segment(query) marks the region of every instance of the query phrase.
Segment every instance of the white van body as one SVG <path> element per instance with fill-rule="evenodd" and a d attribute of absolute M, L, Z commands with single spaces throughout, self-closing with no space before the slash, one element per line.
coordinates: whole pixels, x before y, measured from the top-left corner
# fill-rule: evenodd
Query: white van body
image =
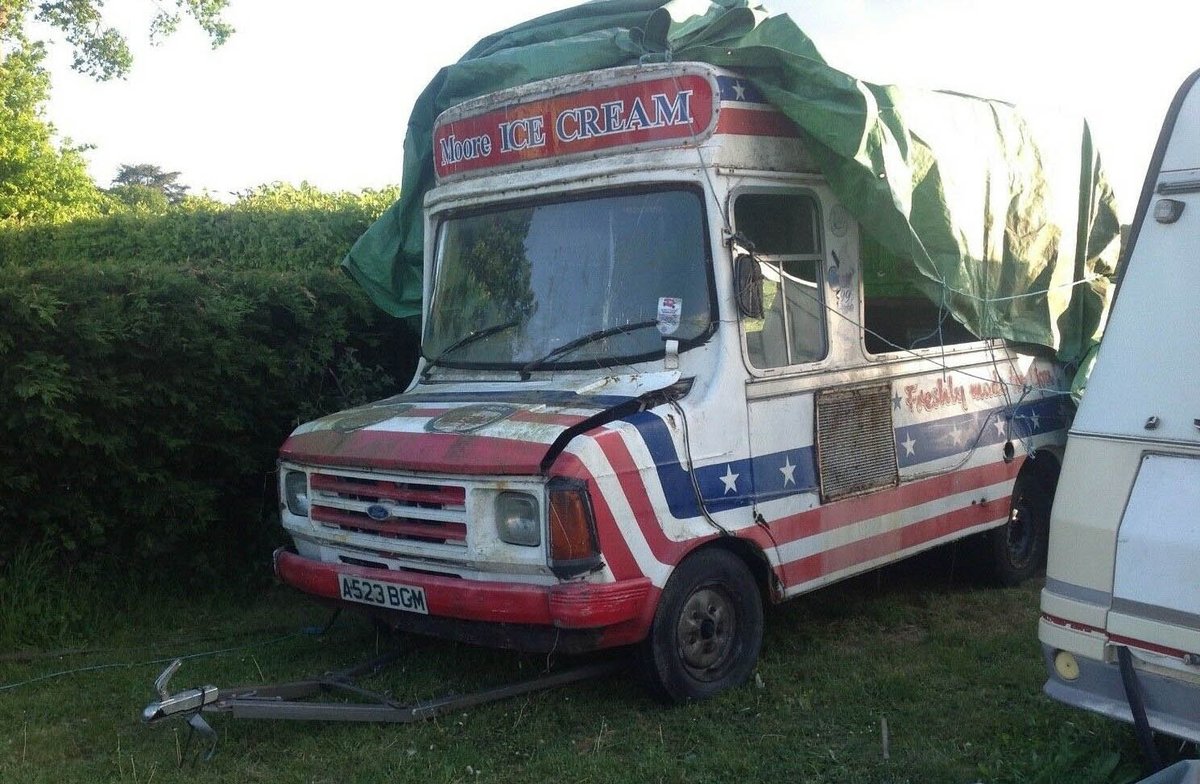
<path fill-rule="evenodd" d="M 468 101 L 442 114 L 433 132 L 438 185 L 425 197 L 424 359 L 409 390 L 385 401 L 300 426 L 280 450 L 281 517 L 296 546 L 275 556 L 281 580 L 318 597 L 369 611 L 404 629 L 496 645 L 568 652 L 637 644 L 657 685 L 674 700 L 703 697 L 742 681 L 752 672 L 761 638 L 762 607 L 971 534 L 985 534 L 1010 580 L 1035 568 L 1045 546 L 1041 530 L 1072 409 L 1052 353 L 971 337 L 926 297 L 872 289 L 881 273 L 866 281 L 859 228 L 818 171 L 796 128 L 739 75 L 695 62 L 627 67 L 561 77 Z M 743 313 L 735 283 L 739 256 L 742 269 L 761 269 L 761 313 Z"/>
<path fill-rule="evenodd" d="M 1197 337 L 1200 284 L 1200 75 L 1197 71 L 1181 88 L 1166 119 L 1142 194 L 1111 319 L 1070 435 L 1052 516 L 1046 586 L 1042 594 L 1039 633 L 1050 675 L 1044 690 L 1055 699 L 1125 721 L 1136 720 L 1118 659 L 1127 655 L 1150 728 L 1200 742 L 1200 341 Z"/>

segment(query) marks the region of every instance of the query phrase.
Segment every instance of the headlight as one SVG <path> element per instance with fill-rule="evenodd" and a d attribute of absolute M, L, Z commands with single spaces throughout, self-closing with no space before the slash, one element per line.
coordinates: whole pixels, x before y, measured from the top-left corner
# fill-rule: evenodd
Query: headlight
<path fill-rule="evenodd" d="M 499 538 L 506 543 L 525 546 L 537 546 L 541 544 L 540 533 L 541 527 L 538 512 L 538 503 L 534 497 L 525 493 L 509 492 L 501 492 L 496 501 L 496 522 Z"/>
<path fill-rule="evenodd" d="M 284 479 L 284 496 L 287 508 L 294 515 L 306 517 L 309 513 L 308 481 L 307 476 L 303 471 L 293 471 L 286 471 Z"/>

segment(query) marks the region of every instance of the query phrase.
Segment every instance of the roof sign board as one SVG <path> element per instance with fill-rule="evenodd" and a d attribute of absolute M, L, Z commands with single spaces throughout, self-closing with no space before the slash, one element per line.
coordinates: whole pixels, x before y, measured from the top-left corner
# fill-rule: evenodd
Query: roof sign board
<path fill-rule="evenodd" d="M 681 140 L 702 141 L 712 134 L 718 109 L 715 86 L 709 76 L 685 73 L 527 100 L 476 115 L 440 122 L 433 134 L 435 171 L 440 179 L 463 173 L 585 153 L 596 153 L 677 143 Z"/>

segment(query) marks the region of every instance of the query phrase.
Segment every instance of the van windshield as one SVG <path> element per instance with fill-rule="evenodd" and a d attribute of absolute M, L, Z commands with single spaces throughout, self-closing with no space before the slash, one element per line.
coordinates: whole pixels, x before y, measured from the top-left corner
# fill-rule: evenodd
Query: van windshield
<path fill-rule="evenodd" d="M 708 337 L 715 323 L 702 204 L 697 192 L 677 188 L 630 192 L 516 206 L 452 216 L 440 223 L 437 241 L 436 276 L 422 350 L 424 357 L 444 366 L 487 368 L 596 367 L 649 359 L 663 354 L 663 329 L 685 349 Z"/>

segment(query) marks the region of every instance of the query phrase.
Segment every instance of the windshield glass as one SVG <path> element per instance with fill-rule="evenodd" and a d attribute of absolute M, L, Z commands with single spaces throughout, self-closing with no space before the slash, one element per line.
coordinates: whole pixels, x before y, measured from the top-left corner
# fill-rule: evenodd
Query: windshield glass
<path fill-rule="evenodd" d="M 473 367 L 522 367 L 533 362 L 538 367 L 600 366 L 663 355 L 663 329 L 684 348 L 709 334 L 713 321 L 703 214 L 699 195 L 687 189 L 627 193 L 513 207 L 450 217 L 439 225 L 437 272 L 423 347 L 424 356 L 442 365 Z"/>

